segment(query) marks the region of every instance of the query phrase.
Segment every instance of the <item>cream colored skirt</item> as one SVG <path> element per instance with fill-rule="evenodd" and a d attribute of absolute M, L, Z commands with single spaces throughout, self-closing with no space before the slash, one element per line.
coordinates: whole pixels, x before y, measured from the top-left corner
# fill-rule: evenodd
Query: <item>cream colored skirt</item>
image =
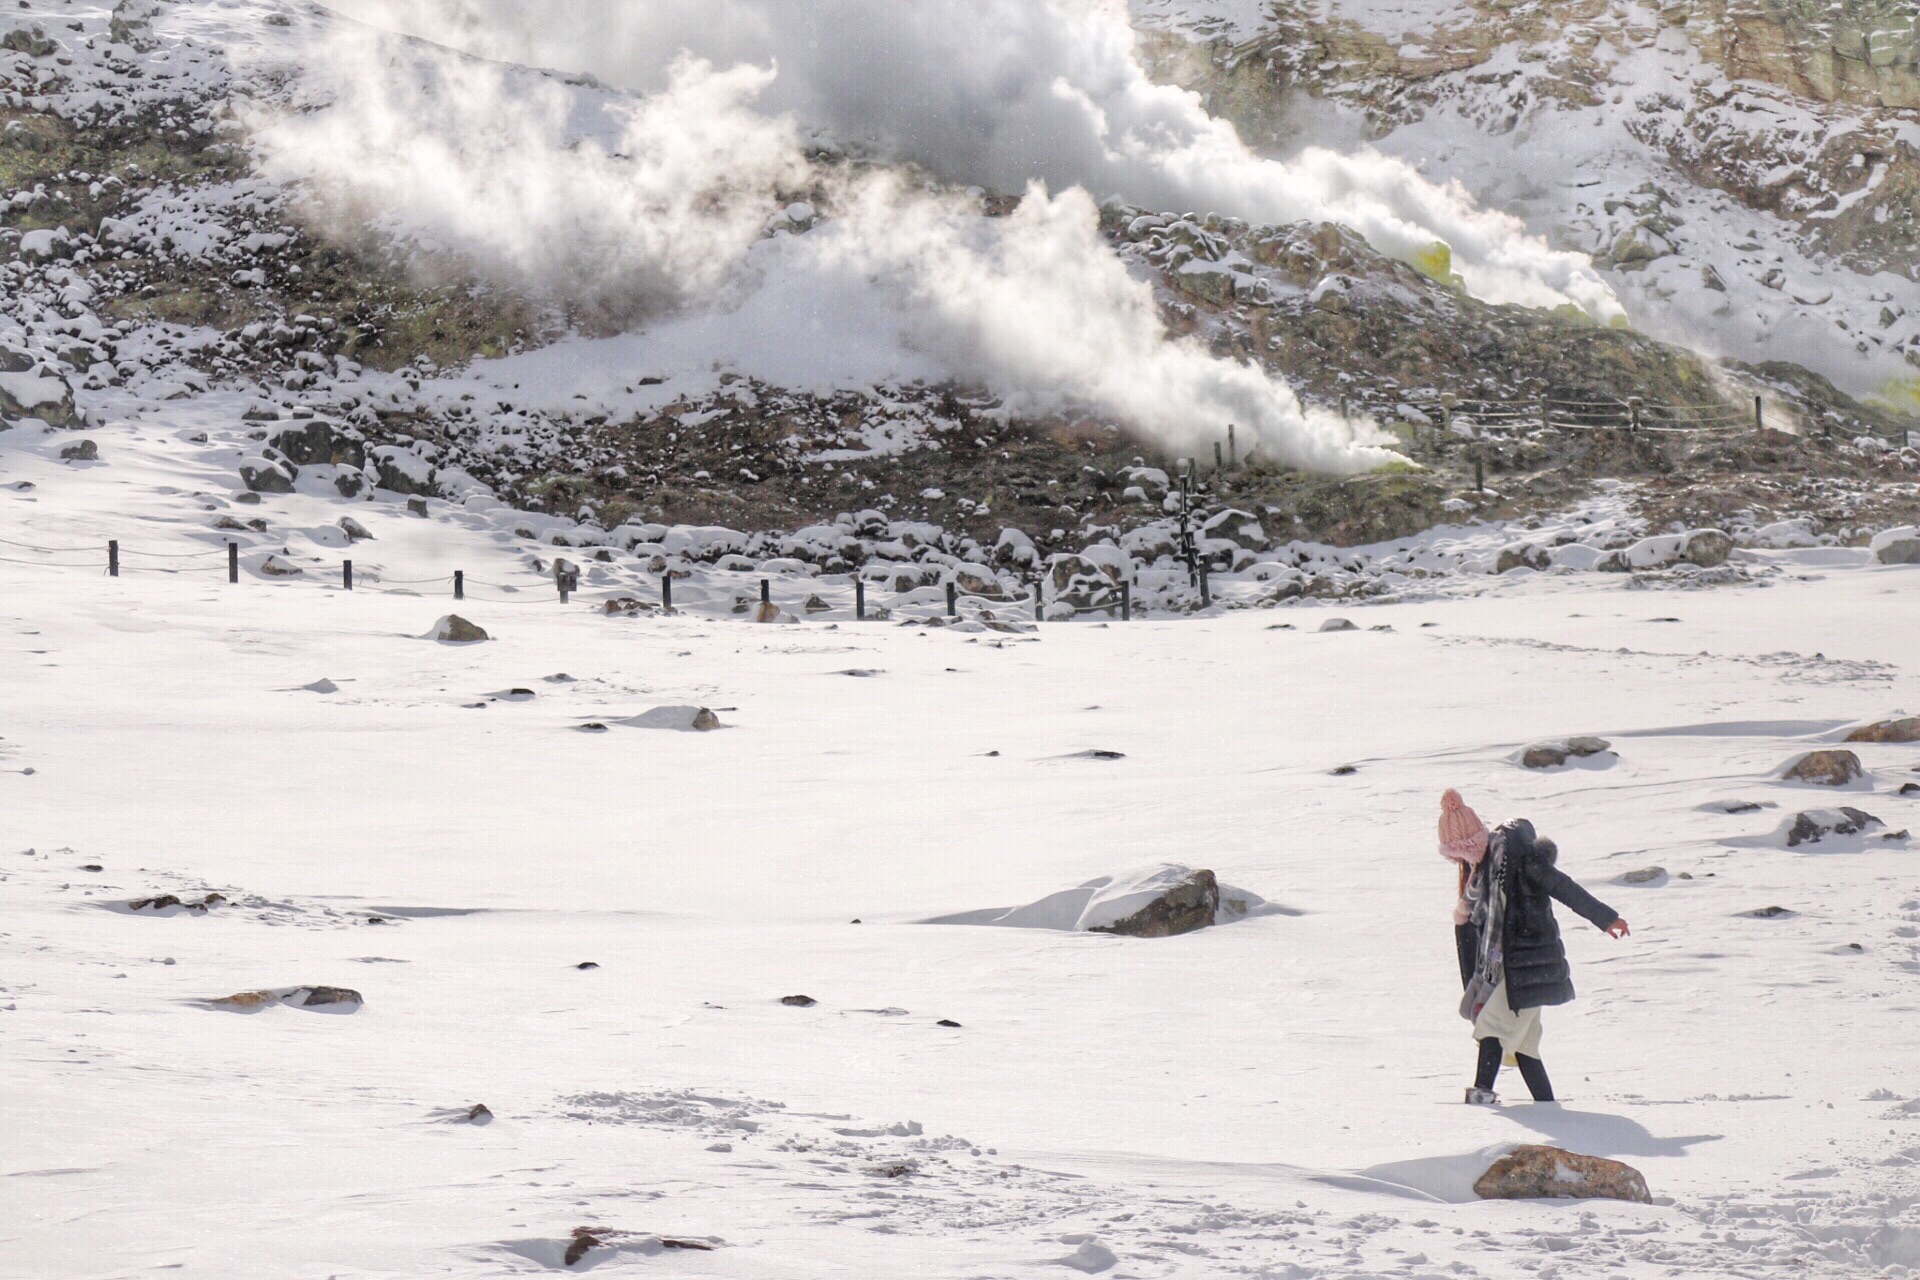
<path fill-rule="evenodd" d="M 1472 1033 L 1476 1041 L 1491 1038 L 1498 1039 L 1504 1051 L 1507 1065 L 1514 1065 L 1513 1055 L 1518 1054 L 1538 1058 L 1542 1032 L 1542 1009 L 1535 1007 L 1516 1013 L 1509 1005 L 1504 977 L 1481 1011 L 1473 1026 Z"/>

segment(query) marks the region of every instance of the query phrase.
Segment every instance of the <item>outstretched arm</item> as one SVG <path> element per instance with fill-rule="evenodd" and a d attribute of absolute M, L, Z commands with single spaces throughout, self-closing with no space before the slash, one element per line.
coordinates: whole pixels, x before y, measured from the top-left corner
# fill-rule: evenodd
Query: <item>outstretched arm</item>
<path fill-rule="evenodd" d="M 1624 920 L 1610 907 L 1595 898 L 1569 876 L 1554 867 L 1543 867 L 1543 884 L 1551 896 L 1598 928 L 1616 937 L 1622 936 L 1627 932 Z"/>

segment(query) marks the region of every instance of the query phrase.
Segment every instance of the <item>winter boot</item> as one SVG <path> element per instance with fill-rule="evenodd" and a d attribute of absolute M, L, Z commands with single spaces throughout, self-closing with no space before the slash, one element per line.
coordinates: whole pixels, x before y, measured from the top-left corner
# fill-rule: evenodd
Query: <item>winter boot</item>
<path fill-rule="evenodd" d="M 1500 1105 L 1499 1097 L 1493 1090 L 1476 1087 L 1468 1087 L 1465 1092 L 1464 1104 L 1496 1107 Z"/>

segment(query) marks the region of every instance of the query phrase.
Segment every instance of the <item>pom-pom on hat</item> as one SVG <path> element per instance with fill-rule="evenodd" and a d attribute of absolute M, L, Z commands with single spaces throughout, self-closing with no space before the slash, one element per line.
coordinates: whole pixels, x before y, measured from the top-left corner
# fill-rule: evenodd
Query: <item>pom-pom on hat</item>
<path fill-rule="evenodd" d="M 1484 857 L 1488 842 L 1488 831 L 1475 811 L 1466 805 L 1457 790 L 1449 789 L 1442 796 L 1438 833 L 1439 853 L 1448 859 L 1471 866 L 1476 864 Z"/>

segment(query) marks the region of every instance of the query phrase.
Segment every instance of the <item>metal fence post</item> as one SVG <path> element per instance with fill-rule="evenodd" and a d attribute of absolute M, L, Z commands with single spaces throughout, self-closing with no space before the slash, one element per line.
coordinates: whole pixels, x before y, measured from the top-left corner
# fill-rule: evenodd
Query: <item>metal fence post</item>
<path fill-rule="evenodd" d="M 1132 610 L 1130 582 L 1122 581 L 1120 585 L 1121 617 L 1123 622 L 1131 621 Z"/>
<path fill-rule="evenodd" d="M 672 613 L 672 576 L 670 571 L 662 575 L 661 584 L 661 604 L 663 612 Z"/>
<path fill-rule="evenodd" d="M 453 576 L 453 594 L 455 600 L 464 600 L 464 570 L 455 570 Z"/>
<path fill-rule="evenodd" d="M 1034 619 L 1037 624 L 1044 621 L 1044 603 L 1043 578 L 1036 578 L 1033 587 L 1033 603 Z"/>
<path fill-rule="evenodd" d="M 1238 465 L 1236 430 L 1235 424 L 1229 424 L 1227 437 L 1229 466 L 1237 469 Z"/>
<path fill-rule="evenodd" d="M 764 578 L 760 580 L 760 599 L 762 603 L 771 603 L 770 592 L 770 580 Z"/>
<path fill-rule="evenodd" d="M 1543 391 L 1540 396 L 1538 405 L 1540 424 L 1543 430 L 1551 428 L 1550 403 L 1547 394 Z"/>
<path fill-rule="evenodd" d="M 351 592 L 354 588 L 354 581 L 353 560 L 344 560 L 342 568 L 344 590 Z"/>
<path fill-rule="evenodd" d="M 1641 397 L 1630 397 L 1628 401 L 1629 419 L 1629 430 L 1638 433 L 1643 426 L 1643 402 Z"/>
<path fill-rule="evenodd" d="M 117 578 L 119 575 L 119 545 L 117 540 L 110 540 L 108 545 L 109 555 L 109 576 Z"/>
<path fill-rule="evenodd" d="M 227 545 L 228 555 L 228 575 L 230 584 L 237 584 L 239 580 L 239 548 L 237 542 L 229 541 Z"/>
<path fill-rule="evenodd" d="M 958 614 L 957 607 L 957 584 L 951 581 L 946 584 L 946 603 L 948 616 L 957 618 Z"/>
<path fill-rule="evenodd" d="M 1754 423 L 1756 432 L 1764 431 L 1765 427 L 1764 420 L 1763 397 L 1757 393 L 1753 398 L 1754 414 Z"/>
<path fill-rule="evenodd" d="M 856 576 L 854 580 L 856 615 L 856 620 L 864 621 L 866 617 L 866 591 L 864 579 Z"/>
<path fill-rule="evenodd" d="M 1200 565 L 1199 573 L 1202 607 L 1210 607 L 1212 603 L 1210 587 L 1209 565 L 1203 560 Z"/>

